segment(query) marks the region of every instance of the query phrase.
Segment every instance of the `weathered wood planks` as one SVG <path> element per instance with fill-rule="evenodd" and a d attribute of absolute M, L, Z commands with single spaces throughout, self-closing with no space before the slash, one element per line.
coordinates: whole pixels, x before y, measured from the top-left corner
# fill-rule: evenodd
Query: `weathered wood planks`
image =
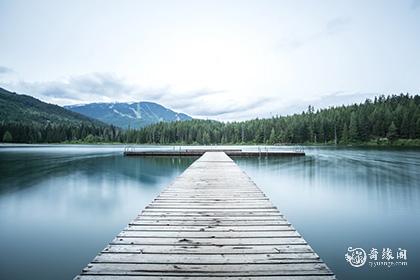
<path fill-rule="evenodd" d="M 335 279 L 334 275 L 307 243 L 248 176 L 223 152 L 208 152 L 195 162 L 169 186 L 122 231 L 111 242 L 75 279 L 85 280 L 160 279 L 256 279 L 260 280 L 271 279 Z"/>
<path fill-rule="evenodd" d="M 208 152 L 214 153 L 219 150 L 214 149 L 188 149 L 186 150 L 166 150 L 144 151 L 140 151 L 130 150 L 124 151 L 124 156 L 144 156 L 142 157 L 151 156 L 201 156 Z M 223 152 L 232 157 L 264 157 L 268 156 L 273 157 L 279 157 L 288 156 L 286 157 L 295 156 L 303 156 L 306 154 L 302 151 L 274 151 L 270 150 L 250 151 L 243 151 L 240 149 L 230 149 L 226 150 L 221 150 L 218 152 Z"/>

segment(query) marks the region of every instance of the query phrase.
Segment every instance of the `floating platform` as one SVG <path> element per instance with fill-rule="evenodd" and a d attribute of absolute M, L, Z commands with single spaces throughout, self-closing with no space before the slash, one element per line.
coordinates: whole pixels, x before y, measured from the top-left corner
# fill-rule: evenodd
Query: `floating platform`
<path fill-rule="evenodd" d="M 208 152 L 223 152 L 227 155 L 233 157 L 255 157 L 268 156 L 272 157 L 293 156 L 305 156 L 305 152 L 303 150 L 291 151 L 274 151 L 270 150 L 248 151 L 244 151 L 240 149 L 199 149 L 173 150 L 169 150 L 137 151 L 133 149 L 127 149 L 123 152 L 125 156 L 201 156 Z"/>
<path fill-rule="evenodd" d="M 256 185 L 224 152 L 206 152 L 165 189 L 84 269 L 81 274 L 75 277 L 76 280 L 109 280 L 168 279 L 172 280 L 191 279 L 253 279 L 257 280 L 276 279 L 329 279 L 335 279 L 334 274 L 302 237 Z"/>

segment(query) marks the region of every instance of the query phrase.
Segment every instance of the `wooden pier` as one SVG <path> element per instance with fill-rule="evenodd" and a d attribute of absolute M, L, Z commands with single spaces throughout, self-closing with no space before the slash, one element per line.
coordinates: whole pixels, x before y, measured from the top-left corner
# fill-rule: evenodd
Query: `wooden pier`
<path fill-rule="evenodd" d="M 296 156 L 305 156 L 305 152 L 303 150 L 277 151 L 273 150 L 263 149 L 252 151 L 246 151 L 239 149 L 203 149 L 169 150 L 141 150 L 137 151 L 134 149 L 132 150 L 125 150 L 124 153 L 125 156 L 201 156 L 208 152 L 223 152 L 227 155 L 231 157 L 239 157 L 237 156 L 246 157 L 258 157 L 267 156 L 271 157 Z"/>
<path fill-rule="evenodd" d="M 186 170 L 134 219 L 75 279 L 79 280 L 166 279 L 257 279 L 261 280 L 272 279 L 335 279 L 334 274 L 257 186 L 224 152 L 207 152 L 197 160 Z"/>

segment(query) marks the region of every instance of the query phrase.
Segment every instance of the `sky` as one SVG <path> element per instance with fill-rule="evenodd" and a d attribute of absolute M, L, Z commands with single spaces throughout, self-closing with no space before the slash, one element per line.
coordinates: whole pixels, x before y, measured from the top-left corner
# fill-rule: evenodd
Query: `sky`
<path fill-rule="evenodd" d="M 82 104 L 96 102 L 121 102 L 152 101 L 195 117 L 231 121 L 298 113 L 312 105 L 319 108 L 362 101 L 380 94 L 420 93 L 420 0 L 351 0 L 287 1 L 243 0 L 179 1 L 175 0 L 131 1 L 126 0 L 110 1 L 77 0 L 65 1 L 38 1 L 0 0 L 0 87 L 35 97 L 47 102 L 62 105 Z"/>

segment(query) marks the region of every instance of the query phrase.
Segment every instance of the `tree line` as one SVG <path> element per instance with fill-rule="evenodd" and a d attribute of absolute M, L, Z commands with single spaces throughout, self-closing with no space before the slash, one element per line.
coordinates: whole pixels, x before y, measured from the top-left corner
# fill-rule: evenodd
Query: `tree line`
<path fill-rule="evenodd" d="M 49 124 L 45 125 L 37 124 L 32 124 L 13 122 L 0 122 L 0 133 L 3 142 L 24 143 L 46 143 L 79 142 L 95 143 L 102 142 L 123 142 L 124 140 L 122 130 L 113 126 L 77 124 Z"/>
<path fill-rule="evenodd" d="M 92 143 L 105 142 L 164 144 L 299 144 L 333 143 L 340 144 L 361 143 L 371 141 L 384 142 L 391 142 L 400 139 L 420 139 L 420 96 L 401 95 L 383 96 L 377 97 L 373 100 L 368 99 L 364 103 L 316 110 L 311 105 L 304 113 L 287 116 L 277 116 L 265 119 L 256 119 L 240 122 L 224 122 L 194 119 L 189 121 L 162 122 L 137 130 L 124 130 L 111 126 L 51 124 L 43 125 L 27 125 L 15 122 L 11 123 L 0 122 L 0 132 L 3 142 L 28 143 L 54 143 L 70 141 L 78 141 Z"/>
<path fill-rule="evenodd" d="M 160 123 L 146 127 L 140 130 L 130 130 L 125 133 L 126 142 L 168 144 L 174 143 L 191 144 L 286 144 L 332 143 L 341 144 L 360 143 L 370 141 L 393 141 L 397 139 L 420 139 L 420 96 L 406 95 L 379 96 L 373 100 L 367 99 L 364 103 L 316 110 L 311 105 L 304 113 L 287 116 L 278 116 L 266 119 L 255 119 L 247 121 L 226 123 L 209 120 L 196 120 L 167 123 Z"/>

